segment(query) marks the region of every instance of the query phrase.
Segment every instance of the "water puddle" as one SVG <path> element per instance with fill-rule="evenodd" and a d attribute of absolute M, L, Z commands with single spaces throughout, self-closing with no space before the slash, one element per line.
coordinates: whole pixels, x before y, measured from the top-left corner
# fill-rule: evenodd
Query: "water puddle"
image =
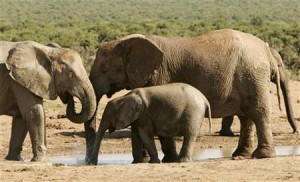
<path fill-rule="evenodd" d="M 194 153 L 194 160 L 204 160 L 208 159 L 225 158 L 229 158 L 234 151 L 236 149 L 220 148 L 210 148 L 212 149 L 207 149 L 195 150 Z M 99 157 L 98 161 L 98 165 L 107 165 L 116 164 L 120 165 L 127 164 L 131 164 L 132 160 L 133 160 L 131 152 L 130 154 L 100 154 Z M 49 157 L 50 162 L 54 163 L 55 164 L 76 165 L 85 165 L 84 160 L 84 155 L 77 155 L 73 156 L 65 156 Z M 299 155 L 300 155 L 300 146 L 277 146 L 275 148 L 277 156 Z M 164 154 L 160 153 L 158 158 L 162 159 L 163 155 Z"/>

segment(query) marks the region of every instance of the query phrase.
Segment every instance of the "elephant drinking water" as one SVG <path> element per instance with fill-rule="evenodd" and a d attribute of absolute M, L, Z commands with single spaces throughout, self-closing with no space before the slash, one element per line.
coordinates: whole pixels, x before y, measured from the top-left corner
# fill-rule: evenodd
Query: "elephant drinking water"
<path fill-rule="evenodd" d="M 134 90 L 122 97 L 117 98 L 109 102 L 106 107 L 100 124 L 95 143 L 92 159 L 90 162 L 93 164 L 97 164 L 98 154 L 104 133 L 108 128 L 110 132 L 124 128 L 131 125 L 132 137 L 132 147 L 134 163 L 142 162 L 142 144 L 144 144 L 148 151 L 150 156 L 150 163 L 160 163 L 154 140 L 154 135 L 158 135 L 161 139 L 164 137 L 168 137 L 183 136 L 183 143 L 179 155 L 175 152 L 172 160 L 177 162 L 188 162 L 192 160 L 195 143 L 197 137 L 199 133 L 200 127 L 205 115 L 209 118 L 210 127 L 211 129 L 210 104 L 201 92 L 195 88 L 187 84 L 181 83 L 173 83 L 164 85 L 133 89 Z M 162 143 L 162 151 L 166 146 Z"/>
<path fill-rule="evenodd" d="M 157 36 L 130 35 L 121 39 L 109 42 L 100 47 L 97 52 L 96 58 L 91 70 L 90 79 L 93 85 L 98 103 L 103 95 L 112 96 L 115 92 L 125 88 L 130 89 L 176 82 L 188 83 L 201 91 L 208 100 L 211 106 L 212 114 L 212 118 L 220 118 L 234 115 L 238 116 L 241 122 L 240 136 L 237 148 L 232 156 L 244 156 L 251 155 L 258 158 L 271 157 L 275 155 L 272 132 L 270 127 L 271 115 L 271 109 L 269 87 L 271 77 L 278 74 L 278 67 L 275 59 L 270 50 L 270 47 L 262 40 L 252 35 L 238 31 L 229 29 L 224 29 L 210 32 L 196 37 L 182 37 L 168 38 Z M 87 159 L 91 156 L 92 149 L 95 136 L 95 120 L 93 119 L 85 124 L 87 140 Z M 256 127 L 258 142 L 257 148 L 253 152 L 254 142 L 254 126 Z"/>

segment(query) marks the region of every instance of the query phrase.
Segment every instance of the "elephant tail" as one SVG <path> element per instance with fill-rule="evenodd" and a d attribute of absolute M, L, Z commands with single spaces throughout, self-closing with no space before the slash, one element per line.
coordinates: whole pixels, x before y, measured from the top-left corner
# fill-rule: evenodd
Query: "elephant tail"
<path fill-rule="evenodd" d="M 282 112 L 281 102 L 280 93 L 280 76 L 278 67 L 277 65 L 276 73 L 277 71 L 276 76 L 276 84 L 277 96 L 279 107 L 279 108 Z"/>
<path fill-rule="evenodd" d="M 207 105 L 206 111 L 207 109 L 207 113 L 209 120 L 209 134 L 213 133 L 212 132 L 212 128 L 211 115 L 211 109 L 210 105 L 208 101 L 205 102 L 207 102 L 206 107 Z"/>

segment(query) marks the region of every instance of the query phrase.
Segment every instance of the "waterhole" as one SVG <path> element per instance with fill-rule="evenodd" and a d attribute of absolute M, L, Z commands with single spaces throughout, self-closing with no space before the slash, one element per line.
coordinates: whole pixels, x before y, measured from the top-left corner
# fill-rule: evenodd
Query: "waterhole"
<path fill-rule="evenodd" d="M 228 158 L 232 156 L 230 155 L 234 152 L 235 148 L 232 149 L 228 148 L 212 148 L 208 149 L 199 149 L 194 151 L 194 160 L 204 160 L 209 159 L 224 158 Z M 127 164 L 131 164 L 132 160 L 133 160 L 131 152 L 127 154 L 99 154 L 98 159 L 98 165 L 109 165 L 116 164 L 120 165 Z M 76 165 L 84 165 L 84 155 L 78 155 L 76 156 L 63 156 L 49 157 L 50 162 L 54 163 L 55 164 Z M 300 155 L 300 146 L 277 146 L 278 147 L 275 147 L 277 157 L 278 156 Z M 162 159 L 163 155 L 164 154 L 160 153 L 158 158 Z"/>

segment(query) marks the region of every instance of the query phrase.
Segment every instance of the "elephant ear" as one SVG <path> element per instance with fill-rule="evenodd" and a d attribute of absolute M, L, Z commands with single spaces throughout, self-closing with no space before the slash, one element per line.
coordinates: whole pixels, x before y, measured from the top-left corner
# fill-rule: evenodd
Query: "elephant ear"
<path fill-rule="evenodd" d="M 161 49 L 152 41 L 148 39 L 143 36 L 133 36 L 122 40 L 115 48 L 118 54 L 125 56 L 125 71 L 131 84 L 132 88 L 142 87 L 149 81 L 151 77 L 155 72 L 161 64 L 163 60 L 163 53 Z"/>
<path fill-rule="evenodd" d="M 121 99 L 119 104 L 120 106 L 120 108 L 118 114 L 118 120 L 116 124 L 116 130 L 122 129 L 127 127 L 139 118 L 139 117 L 143 111 L 143 104 L 142 100 L 138 95 L 134 94 L 129 94 Z"/>
<path fill-rule="evenodd" d="M 18 45 L 9 51 L 9 53 L 6 64 L 7 67 L 10 71 L 10 76 L 17 82 L 23 86 L 27 88 L 32 92 L 38 96 L 48 99 L 53 100 L 57 98 L 57 94 L 54 83 L 54 78 L 52 75 L 52 70 L 51 61 L 42 45 L 40 45 L 34 42 L 28 42 Z"/>

